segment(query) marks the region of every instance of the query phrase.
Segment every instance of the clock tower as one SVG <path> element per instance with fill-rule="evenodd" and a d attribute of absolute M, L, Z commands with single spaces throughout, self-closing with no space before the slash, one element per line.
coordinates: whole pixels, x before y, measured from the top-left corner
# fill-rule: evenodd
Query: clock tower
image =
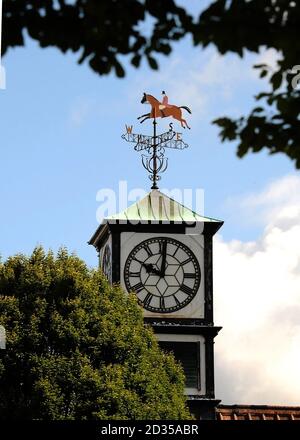
<path fill-rule="evenodd" d="M 174 353 L 175 358 L 181 362 L 186 376 L 186 393 L 191 412 L 199 419 L 215 419 L 215 408 L 219 401 L 215 399 L 214 384 L 214 339 L 221 328 L 214 325 L 213 316 L 213 300 L 212 243 L 214 235 L 222 225 L 223 221 L 201 216 L 162 193 L 155 188 L 145 197 L 122 212 L 105 219 L 89 241 L 99 252 L 99 264 L 110 282 L 119 284 L 128 292 L 135 292 L 138 302 L 143 309 L 145 322 L 151 325 L 163 349 Z"/>
<path fill-rule="evenodd" d="M 182 134 L 174 131 L 172 121 L 169 125 L 169 130 L 161 134 L 156 134 L 157 119 L 171 117 L 180 123 L 183 129 L 190 128 L 183 116 L 183 111 L 191 113 L 190 107 L 170 105 L 164 91 L 162 102 L 149 94 L 143 93 L 141 103 L 150 105 L 151 111 L 138 117 L 141 123 L 150 119 L 153 124 L 153 136 L 132 133 L 133 126 L 126 126 L 126 133 L 122 135 L 122 139 L 135 144 L 134 150 L 142 153 L 142 165 L 150 173 L 149 177 L 152 182 L 151 191 L 145 197 L 122 212 L 104 220 L 88 243 L 98 250 L 100 267 L 111 283 L 120 283 L 126 292 L 134 292 L 143 311 L 145 323 L 151 325 L 163 350 L 172 352 L 177 360 L 181 362 L 186 376 L 185 390 L 190 409 L 197 419 L 215 419 L 215 409 L 220 401 L 215 399 L 214 382 L 214 339 L 221 328 L 214 325 L 213 310 L 212 240 L 214 235 L 222 225 L 223 221 L 201 216 L 160 192 L 157 185 L 168 164 L 168 160 L 165 156 L 165 149 L 182 150 L 189 146 L 182 140 Z"/>

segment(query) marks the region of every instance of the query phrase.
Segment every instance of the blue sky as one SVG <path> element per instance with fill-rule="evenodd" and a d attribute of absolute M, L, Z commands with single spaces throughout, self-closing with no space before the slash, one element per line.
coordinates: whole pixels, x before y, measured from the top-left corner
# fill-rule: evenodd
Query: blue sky
<path fill-rule="evenodd" d="M 7 89 L 0 94 L 1 171 L 0 178 L 1 216 L 0 220 L 1 252 L 3 257 L 20 252 L 29 253 L 37 243 L 56 249 L 62 245 L 74 250 L 91 265 L 96 265 L 96 253 L 85 244 L 97 226 L 96 211 L 99 204 L 96 200 L 96 192 L 103 187 L 117 190 L 119 180 L 127 180 L 129 189 L 138 187 L 149 190 L 150 183 L 132 144 L 128 144 L 121 139 L 125 123 L 134 125 L 134 130 L 146 134 L 151 132 L 151 125 L 147 122 L 140 126 L 136 123 L 136 117 L 145 112 L 145 106 L 140 104 L 142 93 L 146 91 L 158 97 L 165 88 L 171 102 L 189 106 L 194 113 L 187 117 L 193 129 L 183 135 L 190 148 L 184 151 L 173 151 L 169 156 L 169 167 L 161 182 L 161 188 L 203 188 L 205 192 L 205 215 L 226 220 L 222 233 L 225 238 L 252 239 L 260 232 L 255 225 L 241 224 L 236 206 L 232 206 L 232 200 L 244 193 L 255 192 L 268 182 L 294 170 L 291 162 L 283 156 L 268 157 L 266 153 L 251 155 L 240 161 L 236 156 L 234 144 L 220 144 L 217 127 L 211 126 L 211 120 L 222 115 L 240 115 L 252 107 L 254 93 L 267 87 L 266 83 L 257 79 L 251 66 L 257 59 L 257 55 L 248 55 L 243 61 L 233 54 L 222 58 L 212 49 L 204 50 L 192 47 L 189 38 L 176 45 L 171 57 L 160 58 L 160 71 L 151 71 L 145 62 L 139 71 L 128 66 L 126 79 L 118 79 L 113 76 L 98 76 L 85 65 L 77 66 L 75 54 L 62 55 L 57 49 L 40 49 L 35 42 L 29 41 L 26 48 L 12 49 L 4 60 L 7 77 Z M 167 126 L 166 122 L 159 124 L 163 132 Z"/>
<path fill-rule="evenodd" d="M 162 177 L 161 188 L 205 189 L 205 215 L 226 220 L 220 236 L 216 237 L 214 274 L 215 286 L 216 323 L 225 326 L 216 341 L 216 372 L 217 394 L 225 403 L 299 404 L 299 376 L 300 360 L 298 347 L 300 343 L 299 314 L 300 253 L 298 244 L 300 235 L 300 179 L 292 163 L 282 155 L 268 156 L 265 152 L 249 155 L 241 160 L 236 157 L 234 143 L 220 144 L 217 127 L 211 125 L 213 119 L 226 115 L 235 117 L 247 113 L 254 105 L 253 95 L 269 88 L 266 80 L 259 80 L 251 65 L 264 61 L 273 63 L 277 56 L 271 51 L 248 55 L 243 60 L 234 55 L 219 56 L 213 48 L 203 50 L 193 47 L 187 38 L 174 46 L 172 56 L 160 59 L 160 71 L 154 72 L 144 63 L 139 71 L 128 66 L 126 79 L 98 76 L 85 65 L 77 66 L 75 54 L 62 55 L 57 49 L 41 49 L 30 40 L 26 47 L 11 50 L 3 61 L 6 69 L 7 89 L 0 91 L 0 195 L 1 205 L 0 228 L 0 253 L 4 259 L 19 252 L 30 253 L 37 244 L 56 250 L 62 245 L 74 251 L 91 266 L 97 266 L 97 252 L 86 243 L 97 227 L 96 212 L 99 205 L 95 196 L 100 189 L 111 188 L 117 192 L 119 181 L 127 181 L 128 189 L 141 188 L 149 191 L 151 184 L 132 145 L 121 139 L 125 124 L 134 124 L 134 131 L 151 134 L 151 124 L 137 125 L 136 117 L 148 109 L 139 102 L 144 91 L 158 97 L 166 89 L 171 103 L 190 106 L 193 113 L 187 117 L 192 129 L 184 134 L 184 140 L 191 146 L 187 150 L 169 152 L 169 169 Z M 195 13 L 199 3 L 193 0 L 187 3 Z M 159 125 L 160 132 L 168 128 L 168 121 Z"/>

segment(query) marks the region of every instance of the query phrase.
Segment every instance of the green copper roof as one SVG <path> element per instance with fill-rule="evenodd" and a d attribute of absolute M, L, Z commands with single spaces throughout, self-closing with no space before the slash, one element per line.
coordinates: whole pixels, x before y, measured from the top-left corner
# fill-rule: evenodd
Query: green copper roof
<path fill-rule="evenodd" d="M 120 213 L 111 216 L 106 219 L 106 221 L 112 220 L 127 221 L 156 221 L 189 222 L 223 222 L 220 220 L 201 216 L 157 190 L 153 190 L 144 197 L 144 198 L 135 203 Z"/>

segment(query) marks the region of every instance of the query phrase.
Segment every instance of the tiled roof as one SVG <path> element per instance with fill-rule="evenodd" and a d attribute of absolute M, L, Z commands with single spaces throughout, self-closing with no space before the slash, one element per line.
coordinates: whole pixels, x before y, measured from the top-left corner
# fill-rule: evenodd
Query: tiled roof
<path fill-rule="evenodd" d="M 151 190 L 146 196 L 119 213 L 106 217 L 99 226 L 91 238 L 88 243 L 97 247 L 108 230 L 110 225 L 137 225 L 150 224 L 171 225 L 169 224 L 181 225 L 185 227 L 199 225 L 203 228 L 205 224 L 214 233 L 222 226 L 223 221 L 208 217 L 202 216 L 178 202 L 157 190 Z"/>
<path fill-rule="evenodd" d="M 296 406 L 279 406 L 257 405 L 219 405 L 217 408 L 217 420 L 296 420 L 300 421 L 300 407 Z"/>
<path fill-rule="evenodd" d="M 222 222 L 219 220 L 202 216 L 198 214 L 164 194 L 158 190 L 152 190 L 143 198 L 130 206 L 122 212 L 111 216 L 106 219 L 107 221 L 111 220 L 128 221 L 150 221 L 195 222 Z"/>

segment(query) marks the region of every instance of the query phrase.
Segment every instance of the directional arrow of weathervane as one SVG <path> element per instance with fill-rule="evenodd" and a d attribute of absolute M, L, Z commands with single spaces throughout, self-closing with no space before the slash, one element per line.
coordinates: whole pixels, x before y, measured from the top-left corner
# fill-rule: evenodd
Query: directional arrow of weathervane
<path fill-rule="evenodd" d="M 176 133 L 171 129 L 166 132 L 156 136 L 155 140 L 157 147 L 169 148 L 174 149 L 184 149 L 188 147 L 188 144 L 184 143 L 181 137 L 181 133 Z M 122 138 L 128 142 L 131 142 L 137 145 L 133 148 L 137 151 L 147 150 L 149 148 L 153 146 L 153 136 L 150 136 L 132 133 L 127 131 L 124 135 L 123 133 Z M 176 136 L 176 139 L 173 138 Z"/>
<path fill-rule="evenodd" d="M 122 135 L 122 138 L 128 142 L 135 143 L 134 150 L 142 153 L 142 166 L 150 173 L 149 177 L 152 182 L 151 189 L 158 189 L 157 183 L 161 178 L 160 174 L 161 174 L 168 168 L 168 159 L 165 155 L 165 148 L 182 150 L 189 146 L 182 140 L 181 133 L 173 131 L 173 123 L 169 124 L 169 130 L 161 134 L 157 134 L 156 127 L 157 123 L 154 117 L 153 124 L 153 135 L 151 136 L 133 133 L 133 125 L 125 125 L 126 129 L 126 133 Z"/>

